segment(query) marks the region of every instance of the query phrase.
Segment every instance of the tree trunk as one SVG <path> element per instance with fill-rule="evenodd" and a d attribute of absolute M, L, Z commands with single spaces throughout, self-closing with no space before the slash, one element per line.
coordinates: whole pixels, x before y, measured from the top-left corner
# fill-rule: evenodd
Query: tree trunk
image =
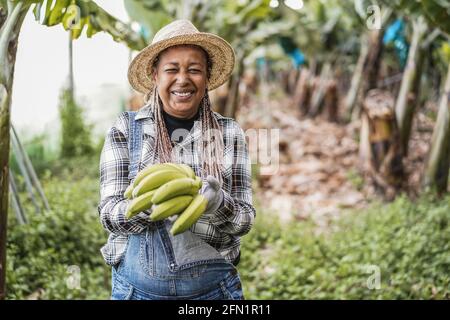
<path fill-rule="evenodd" d="M 227 117 L 235 118 L 238 109 L 239 101 L 239 87 L 244 68 L 243 63 L 243 58 L 239 55 L 237 55 L 238 66 L 236 72 L 232 77 L 230 85 L 230 88 L 224 114 Z"/>
<path fill-rule="evenodd" d="M 409 138 L 413 119 L 414 110 L 419 98 L 418 91 L 420 84 L 421 71 L 424 59 L 423 57 L 423 52 L 420 46 L 422 40 L 426 33 L 427 26 L 422 16 L 413 22 L 413 35 L 410 49 L 409 49 L 407 65 L 404 71 L 402 81 L 395 108 L 396 119 L 399 130 L 403 154 L 406 155 Z"/>
<path fill-rule="evenodd" d="M 209 94 L 214 112 L 215 111 L 221 114 L 222 115 L 224 115 L 228 96 L 230 83 L 228 81 L 222 85 L 209 93 Z"/>
<path fill-rule="evenodd" d="M 380 30 L 372 30 L 368 35 L 368 51 L 364 65 L 362 77 L 360 87 L 358 93 L 357 91 L 356 103 L 352 111 L 351 118 L 355 120 L 360 118 L 361 111 L 361 107 L 367 94 L 369 90 L 377 88 L 377 82 L 380 66 L 383 47 L 382 39 L 384 34 L 381 28 Z"/>
<path fill-rule="evenodd" d="M 338 122 L 338 112 L 339 98 L 337 88 L 337 84 L 336 80 L 333 79 L 328 81 L 326 92 L 325 96 L 324 107 L 327 113 L 328 121 L 333 122 Z"/>
<path fill-rule="evenodd" d="M 287 86 L 288 94 L 289 95 L 291 96 L 295 94 L 296 84 L 297 84 L 297 80 L 299 77 L 299 70 L 297 69 L 291 69 L 288 74 L 288 82 Z"/>
<path fill-rule="evenodd" d="M 301 115 L 306 115 L 309 110 L 309 105 L 311 94 L 311 82 L 312 76 L 308 69 L 302 67 L 300 74 L 296 87 L 294 95 L 294 106 L 300 110 Z"/>
<path fill-rule="evenodd" d="M 224 115 L 227 117 L 234 117 L 235 113 L 236 113 L 238 101 L 239 93 L 239 88 L 240 78 L 238 73 L 236 73 L 231 77 L 230 87 L 226 103 Z"/>
<path fill-rule="evenodd" d="M 360 148 L 360 156 L 362 163 L 363 170 L 378 191 L 384 195 L 389 200 L 393 199 L 402 184 L 403 176 L 402 156 L 400 146 L 400 142 L 393 108 L 394 100 L 389 93 L 378 90 L 371 90 L 365 99 L 363 107 Z"/>
<path fill-rule="evenodd" d="M 348 121 L 350 120 L 356 101 L 360 87 L 364 69 L 365 62 L 367 58 L 369 48 L 367 43 L 363 39 L 361 42 L 361 48 L 359 57 L 352 77 L 351 84 L 350 88 L 345 98 L 344 108 L 345 112 L 345 120 Z"/>
<path fill-rule="evenodd" d="M 449 64 L 444 91 L 441 98 L 437 120 L 433 133 L 429 156 L 426 167 L 423 184 L 427 187 L 435 188 L 438 193 L 442 193 L 447 191 L 447 187 L 449 174 L 450 156 L 450 66 Z"/>
<path fill-rule="evenodd" d="M 29 7 L 22 2 L 8 2 L 8 7 L 11 11 L 6 13 L 7 7 L 0 8 L 1 12 L 0 41 L 0 300 L 4 299 L 6 295 L 5 291 L 6 287 L 5 279 L 6 273 L 6 241 L 8 204 L 9 176 L 10 133 L 10 111 L 14 70 L 19 32 L 24 19 Z"/>
<path fill-rule="evenodd" d="M 328 61 L 323 65 L 320 76 L 317 80 L 318 80 L 318 84 L 313 93 L 311 99 L 311 106 L 309 112 L 310 116 L 314 117 L 321 113 L 324 101 L 325 96 L 327 89 L 328 81 L 332 72 L 331 69 L 331 65 Z"/>

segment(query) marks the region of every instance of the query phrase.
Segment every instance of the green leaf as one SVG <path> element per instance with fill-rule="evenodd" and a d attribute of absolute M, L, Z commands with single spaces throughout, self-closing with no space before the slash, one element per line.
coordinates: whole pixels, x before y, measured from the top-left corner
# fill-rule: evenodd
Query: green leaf
<path fill-rule="evenodd" d="M 40 21 L 40 15 L 41 11 L 42 3 L 37 3 L 34 8 L 33 11 L 35 18 L 36 21 Z"/>
<path fill-rule="evenodd" d="M 125 8 L 128 14 L 132 21 L 137 22 L 147 30 L 149 38 L 152 38 L 155 33 L 161 28 L 172 21 L 173 17 L 170 13 L 165 1 L 145 0 L 124 0 Z"/>

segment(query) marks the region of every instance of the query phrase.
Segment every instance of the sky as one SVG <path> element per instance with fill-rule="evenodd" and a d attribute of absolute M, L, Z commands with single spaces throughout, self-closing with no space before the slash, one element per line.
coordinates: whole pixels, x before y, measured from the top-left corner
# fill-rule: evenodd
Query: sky
<path fill-rule="evenodd" d="M 61 89 L 67 83 L 68 67 L 68 34 L 61 25 L 50 27 L 40 25 L 30 10 L 23 24 L 20 35 L 15 68 L 11 114 L 11 121 L 18 131 L 21 138 L 25 140 L 35 134 L 46 132 L 50 134 L 58 134 L 58 100 Z M 110 126 L 121 109 L 123 101 L 130 89 L 126 75 L 129 61 L 129 49 L 123 44 L 115 42 L 110 35 L 100 32 L 88 39 L 83 30 L 83 34 L 73 45 L 75 92 L 79 102 L 83 105 L 88 122 L 96 122 L 96 129 L 95 134 L 102 134 Z M 124 8 L 123 1 L 98 0 L 95 2 L 111 14 L 125 22 L 129 20 Z"/>

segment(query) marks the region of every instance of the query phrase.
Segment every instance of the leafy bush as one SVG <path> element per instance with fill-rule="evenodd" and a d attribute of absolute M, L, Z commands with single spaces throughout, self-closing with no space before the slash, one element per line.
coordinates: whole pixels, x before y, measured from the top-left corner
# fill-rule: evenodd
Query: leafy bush
<path fill-rule="evenodd" d="M 108 298 L 110 291 L 110 268 L 105 265 L 100 253 L 100 247 L 105 243 L 107 236 L 99 221 L 97 212 L 98 194 L 98 176 L 81 178 L 67 170 L 59 177 L 47 175 L 42 182 L 45 191 L 50 203 L 51 210 L 38 214 L 34 213 L 32 205 L 25 202 L 25 208 L 29 222 L 25 225 L 18 225 L 11 210 L 8 229 L 7 256 L 7 284 L 8 298 L 23 299 L 34 293 L 41 299 L 103 299 Z M 80 271 L 80 286 L 68 286 L 68 281 L 77 277 L 73 266 Z"/>
<path fill-rule="evenodd" d="M 439 200 L 426 196 L 414 204 L 402 196 L 390 204 L 377 204 L 365 212 L 348 215 L 338 223 L 339 230 L 328 235 L 314 235 L 314 225 L 310 222 L 293 223 L 287 226 L 280 225 L 277 220 L 266 213 L 260 213 L 254 228 L 248 236 L 243 239 L 242 263 L 239 268 L 242 274 L 245 294 L 250 299 L 450 299 L 450 216 L 450 197 Z M 380 272 L 380 286 L 377 290 L 376 271 Z"/>

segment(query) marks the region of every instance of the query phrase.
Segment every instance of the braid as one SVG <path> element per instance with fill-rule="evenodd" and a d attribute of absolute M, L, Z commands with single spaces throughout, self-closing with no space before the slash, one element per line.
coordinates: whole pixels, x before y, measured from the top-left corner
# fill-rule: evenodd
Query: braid
<path fill-rule="evenodd" d="M 223 135 L 219 124 L 213 113 L 207 90 L 200 104 L 200 118 L 202 137 L 200 143 L 200 149 L 202 161 L 202 168 L 201 172 L 202 178 L 206 179 L 207 174 L 213 176 L 222 182 L 223 160 Z M 145 101 L 151 101 L 151 107 L 155 117 L 156 133 L 156 155 L 161 163 L 168 162 L 179 162 L 178 156 L 178 152 L 172 152 L 173 147 L 162 115 L 162 103 L 155 87 L 153 90 L 145 95 Z"/>
<path fill-rule="evenodd" d="M 153 112 L 155 116 L 156 132 L 156 153 L 161 163 L 168 162 L 172 162 L 172 146 L 170 138 L 163 118 L 162 111 L 162 103 L 155 87 L 152 93 L 152 101 L 151 105 Z"/>
<path fill-rule="evenodd" d="M 203 164 L 202 165 L 203 176 L 211 175 L 217 178 L 222 183 L 223 159 L 223 152 L 224 148 L 223 143 L 223 134 L 218 122 L 213 113 L 208 93 L 206 92 L 202 100 L 202 109 L 201 122 L 202 140 L 201 147 Z"/>

